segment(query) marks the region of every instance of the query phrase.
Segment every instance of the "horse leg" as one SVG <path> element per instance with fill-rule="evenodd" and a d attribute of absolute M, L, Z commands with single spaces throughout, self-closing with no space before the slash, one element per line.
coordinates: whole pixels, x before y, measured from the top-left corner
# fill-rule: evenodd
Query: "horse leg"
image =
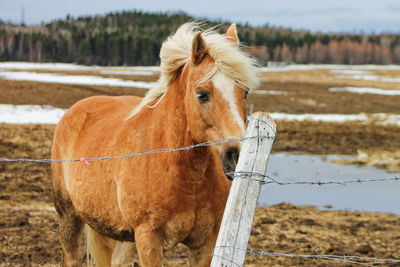
<path fill-rule="evenodd" d="M 93 230 L 90 226 L 86 225 L 85 230 L 86 234 L 87 246 L 87 250 L 94 262 L 97 267 L 110 267 L 111 263 L 112 254 L 116 244 L 116 241 L 100 234 Z"/>
<path fill-rule="evenodd" d="M 205 244 L 201 247 L 197 248 L 190 248 L 189 251 L 189 264 L 190 266 L 203 267 L 210 266 L 212 257 L 211 255 L 216 242 L 217 235 L 215 238 L 211 238 L 207 240 Z"/>
<path fill-rule="evenodd" d="M 124 266 L 133 266 L 135 260 L 137 260 L 137 252 L 135 243 L 131 242 L 123 242 L 117 241 L 112 255 L 111 266 L 115 267 Z"/>
<path fill-rule="evenodd" d="M 139 255 L 140 267 L 149 267 L 162 266 L 163 261 L 162 256 L 163 258 L 163 247 L 161 234 L 153 229 L 148 225 L 140 225 L 134 229 L 135 233 L 135 239 L 137 250 Z"/>
<path fill-rule="evenodd" d="M 74 210 L 72 206 L 63 210 L 63 213 L 60 213 L 60 223 L 59 227 L 60 231 L 60 237 L 63 254 L 63 262 L 62 266 L 70 267 L 79 266 L 81 265 L 80 243 L 80 239 L 82 231 L 83 225 L 84 225 L 81 219 L 76 215 Z"/>

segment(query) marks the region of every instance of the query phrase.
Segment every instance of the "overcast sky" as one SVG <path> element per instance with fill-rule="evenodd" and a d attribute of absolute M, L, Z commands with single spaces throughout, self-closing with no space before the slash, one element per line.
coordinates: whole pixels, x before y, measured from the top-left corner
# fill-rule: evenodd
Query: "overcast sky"
<path fill-rule="evenodd" d="M 263 25 L 267 23 L 274 26 L 290 27 L 294 29 L 306 29 L 314 31 L 335 32 L 373 32 L 378 33 L 384 31 L 400 33 L 400 0 L 272 0 L 233 0 L 229 1 L 205 0 L 91 0 L 0 0 L 0 19 L 4 21 L 11 21 L 18 24 L 21 20 L 21 11 L 23 6 L 25 11 L 25 23 L 30 25 L 53 20 L 59 18 L 64 18 L 68 14 L 73 16 L 103 14 L 111 11 L 130 10 L 135 9 L 145 11 L 184 11 L 193 16 L 227 20 L 235 22 L 247 22 L 254 26 Z"/>

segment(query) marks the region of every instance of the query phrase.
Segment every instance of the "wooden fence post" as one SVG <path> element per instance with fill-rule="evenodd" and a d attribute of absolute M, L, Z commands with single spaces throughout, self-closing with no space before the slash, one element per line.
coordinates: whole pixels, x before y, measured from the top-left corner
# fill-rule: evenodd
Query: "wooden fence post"
<path fill-rule="evenodd" d="M 245 137 L 261 136 L 258 138 L 250 138 L 243 141 L 238 163 L 235 172 L 240 174 L 235 176 L 226 205 L 216 245 L 213 252 L 211 267 L 235 267 L 243 265 L 245 257 L 253 219 L 258 199 L 264 177 L 256 174 L 266 175 L 267 164 L 272 146 L 274 142 L 276 131 L 276 126 L 268 114 L 260 112 L 256 112 L 249 117 L 249 121 Z"/>

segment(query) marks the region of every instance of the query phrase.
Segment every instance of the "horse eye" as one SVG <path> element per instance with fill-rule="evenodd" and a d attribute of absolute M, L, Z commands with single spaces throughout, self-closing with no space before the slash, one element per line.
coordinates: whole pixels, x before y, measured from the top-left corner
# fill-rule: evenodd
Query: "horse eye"
<path fill-rule="evenodd" d="M 248 95 L 248 91 L 245 91 L 245 99 L 247 99 Z"/>
<path fill-rule="evenodd" d="M 207 103 L 205 102 L 209 101 L 209 93 L 206 91 L 198 91 L 197 93 L 197 97 L 200 103 Z"/>

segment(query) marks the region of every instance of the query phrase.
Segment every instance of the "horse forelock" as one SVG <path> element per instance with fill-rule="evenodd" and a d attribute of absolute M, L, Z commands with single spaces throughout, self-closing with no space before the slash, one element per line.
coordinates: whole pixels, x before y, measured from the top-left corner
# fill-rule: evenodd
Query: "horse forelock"
<path fill-rule="evenodd" d="M 253 91 L 259 84 L 257 62 L 234 43 L 227 39 L 225 34 L 220 34 L 214 29 L 210 29 L 202 32 L 202 34 L 206 42 L 208 55 L 214 60 L 215 67 L 208 72 L 199 82 L 204 82 L 210 80 L 217 72 L 221 72 L 225 77 L 233 81 L 239 87 L 247 91 Z M 162 99 L 171 83 L 178 78 L 180 71 L 187 66 L 191 59 L 192 55 L 192 41 L 196 32 L 200 30 L 200 24 L 195 22 L 190 22 L 183 25 L 163 43 L 160 52 L 160 60 L 161 58 L 160 70 L 161 74 L 156 86 L 149 90 L 139 105 L 135 108 L 127 119 L 133 117 L 145 107 L 154 108 Z M 148 106 L 149 103 L 157 99 L 160 98 L 154 106 Z"/>

